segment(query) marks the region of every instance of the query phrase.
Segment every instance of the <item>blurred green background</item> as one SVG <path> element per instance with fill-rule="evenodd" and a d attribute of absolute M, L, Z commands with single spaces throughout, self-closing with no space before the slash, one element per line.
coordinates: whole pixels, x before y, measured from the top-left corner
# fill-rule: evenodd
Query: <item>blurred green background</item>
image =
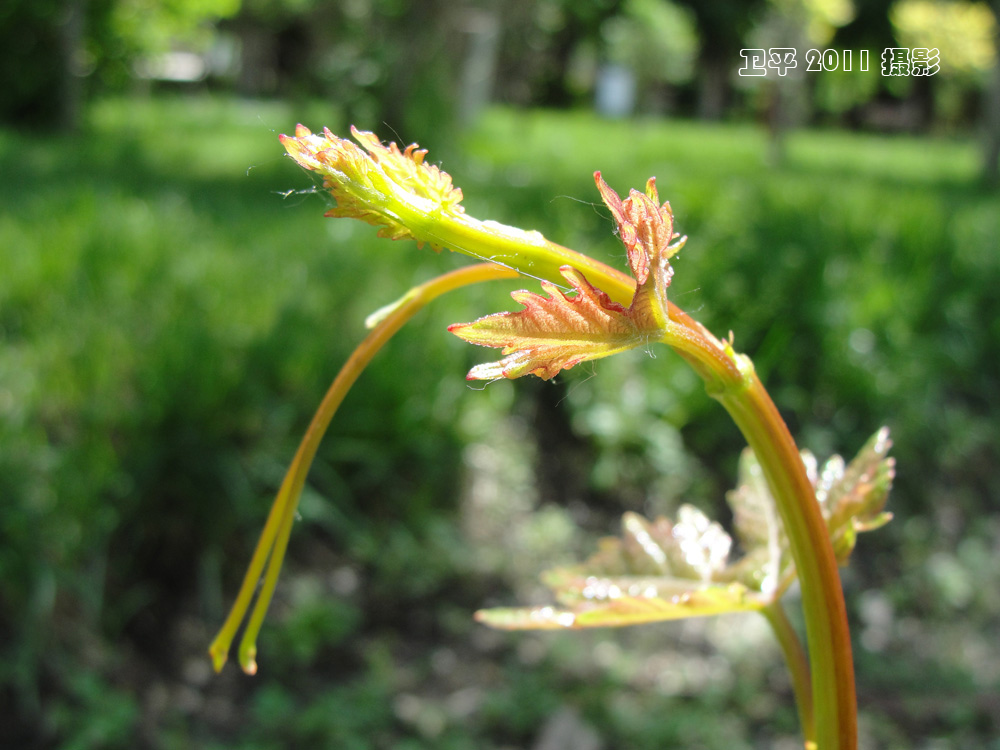
<path fill-rule="evenodd" d="M 274 492 L 321 395 L 358 341 L 366 314 L 465 258 L 377 239 L 371 226 L 321 218 L 330 201 L 283 154 L 276 135 L 302 123 L 343 133 L 351 123 L 405 143 L 418 139 L 464 190 L 469 214 L 542 231 L 549 238 L 624 267 L 624 254 L 592 183 L 595 168 L 621 193 L 655 175 L 689 241 L 676 263 L 673 300 L 752 357 L 802 447 L 851 456 L 882 423 L 892 427 L 898 471 L 889 527 L 862 538 L 844 580 L 855 644 L 863 748 L 1000 748 L 1000 424 L 1000 198 L 995 190 L 1000 89 L 996 58 L 996 3 L 766 2 L 344 0 L 340 2 L 13 0 L 0 9 L 0 617 L 0 746 L 15 748 L 712 748 L 800 747 L 789 682 L 763 618 L 737 616 L 608 632 L 497 634 L 471 621 L 478 607 L 544 601 L 537 573 L 586 555 L 626 509 L 656 515 L 691 501 L 728 524 L 724 493 L 733 484 L 741 437 L 686 367 L 667 351 L 621 355 L 543 383 L 533 379 L 468 388 L 465 369 L 492 356 L 446 334 L 445 325 L 513 306 L 507 293 L 525 283 L 474 289 L 439 301 L 389 344 L 348 397 L 315 461 L 274 605 L 260 640 L 260 674 L 212 674 L 205 650 L 233 598 Z M 796 47 L 801 68 L 786 79 L 741 79 L 740 48 Z M 942 70 L 930 78 L 880 76 L 882 48 L 939 47 Z M 871 70 L 805 72 L 807 49 L 871 50 Z"/>

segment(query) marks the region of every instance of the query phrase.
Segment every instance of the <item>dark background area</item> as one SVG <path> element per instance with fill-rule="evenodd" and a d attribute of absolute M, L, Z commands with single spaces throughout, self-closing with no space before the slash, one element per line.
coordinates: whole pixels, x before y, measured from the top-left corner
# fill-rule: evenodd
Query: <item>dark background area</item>
<path fill-rule="evenodd" d="M 163 2 L 14 2 L 0 9 L 0 587 L 0 746 L 16 748 L 736 748 L 801 746 L 789 683 L 764 618 L 745 615 L 602 632 L 497 634 L 471 621 L 476 608 L 545 601 L 538 572 L 588 555 L 626 509 L 656 516 L 690 501 L 724 523 L 742 438 L 685 365 L 667 351 L 635 352 L 571 370 L 549 384 L 532 379 L 468 388 L 464 372 L 492 355 L 448 336 L 446 325 L 510 307 L 515 283 L 450 295 L 423 313 L 379 355 L 339 411 L 312 470 L 273 607 L 260 638 L 260 674 L 213 673 L 205 651 L 233 598 L 274 492 L 325 389 L 363 334 L 363 317 L 419 282 L 467 260 L 376 238 L 371 226 L 321 218 L 329 200 L 307 191 L 316 183 L 284 157 L 276 136 L 300 122 L 344 134 L 352 123 L 387 140 L 419 141 L 464 191 L 470 215 L 514 224 L 623 267 L 623 253 L 591 181 L 596 168 L 620 194 L 654 176 L 689 241 L 676 263 L 673 300 L 752 358 L 802 448 L 850 457 L 882 423 L 892 428 L 898 466 L 890 526 L 862 538 L 844 578 L 855 646 L 863 748 L 1000 748 L 1000 536 L 998 318 L 1000 200 L 995 189 L 1000 122 L 996 4 L 574 1 L 470 3 L 404 0 Z M 941 70 L 932 77 L 882 77 L 879 58 L 886 47 L 939 47 Z M 800 66 L 787 77 L 740 78 L 741 48 L 795 47 Z M 807 50 L 870 50 L 870 70 L 806 72 Z"/>

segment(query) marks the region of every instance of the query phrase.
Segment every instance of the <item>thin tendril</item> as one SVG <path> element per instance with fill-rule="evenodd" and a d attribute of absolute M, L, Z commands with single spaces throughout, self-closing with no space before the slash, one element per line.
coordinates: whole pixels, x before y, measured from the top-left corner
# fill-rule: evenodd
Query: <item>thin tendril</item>
<path fill-rule="evenodd" d="M 256 638 L 273 595 L 306 476 L 314 458 L 319 444 L 343 398 L 373 357 L 396 332 L 430 301 L 447 292 L 478 282 L 515 278 L 517 273 L 509 269 L 491 264 L 479 264 L 455 270 L 437 277 L 410 290 L 391 311 L 387 313 L 355 350 L 338 374 L 317 410 L 278 492 L 242 583 L 234 605 L 209 650 L 216 671 L 222 670 L 236 632 L 243 621 L 262 574 L 263 582 L 239 648 L 239 660 L 244 671 L 253 674 L 256 670 Z"/>

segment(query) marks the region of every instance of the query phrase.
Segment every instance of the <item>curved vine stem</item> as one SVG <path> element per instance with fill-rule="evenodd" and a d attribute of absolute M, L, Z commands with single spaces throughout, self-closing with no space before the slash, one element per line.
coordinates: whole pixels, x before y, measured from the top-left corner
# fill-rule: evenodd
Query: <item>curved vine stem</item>
<path fill-rule="evenodd" d="M 813 699 L 816 746 L 822 750 L 855 750 L 857 746 L 857 715 L 853 659 L 845 605 L 836 561 L 825 523 L 797 447 L 785 423 L 756 374 L 750 359 L 712 337 L 702 326 L 671 306 L 671 321 L 678 324 L 665 335 L 664 342 L 678 350 L 704 378 L 709 394 L 725 407 L 758 458 L 784 526 L 801 585 L 803 610 L 806 626 Z M 720 354 L 730 361 L 728 365 L 720 366 Z"/>
<path fill-rule="evenodd" d="M 516 278 L 518 274 L 504 267 L 484 263 L 458 269 L 435 278 L 412 289 L 396 303 L 380 311 L 373 329 L 355 350 L 339 372 L 318 408 L 278 491 L 232 609 L 209 649 L 215 670 L 220 671 L 227 660 L 233 639 L 246 614 L 263 573 L 263 581 L 238 649 L 240 665 L 250 675 L 256 672 L 256 639 L 275 588 L 304 483 L 320 442 L 344 397 L 374 356 L 396 332 L 430 301 L 447 292 L 479 282 Z"/>
<path fill-rule="evenodd" d="M 816 739 L 819 750 L 854 750 L 857 745 L 856 702 L 850 637 L 838 570 L 825 523 L 795 443 L 771 399 L 757 377 L 749 359 L 734 352 L 731 343 L 721 342 L 676 306 L 668 302 L 668 323 L 662 341 L 676 349 L 705 381 L 708 392 L 726 408 L 758 458 L 785 527 L 802 590 L 815 714 Z M 613 300 L 624 305 L 634 297 L 635 280 L 601 262 L 546 240 L 538 233 L 474 219 L 456 207 L 462 196 L 451 185 L 450 177 L 424 164 L 424 152 L 383 147 L 372 133 L 353 132 L 363 149 L 327 131 L 319 137 L 300 125 L 295 138 L 281 137 L 287 151 L 303 167 L 321 172 L 338 203 L 334 216 L 349 216 L 382 226 L 388 237 L 408 237 L 435 247 L 444 247 L 561 285 L 560 267 L 571 265 Z"/>
<path fill-rule="evenodd" d="M 815 717 L 816 744 L 820 750 L 854 750 L 857 746 L 857 715 L 853 659 L 845 605 L 836 561 L 825 523 L 797 447 L 777 409 L 744 357 L 744 386 L 712 393 L 726 408 L 756 454 L 775 500 L 787 534 L 801 585 L 802 601 L 807 633 Z"/>

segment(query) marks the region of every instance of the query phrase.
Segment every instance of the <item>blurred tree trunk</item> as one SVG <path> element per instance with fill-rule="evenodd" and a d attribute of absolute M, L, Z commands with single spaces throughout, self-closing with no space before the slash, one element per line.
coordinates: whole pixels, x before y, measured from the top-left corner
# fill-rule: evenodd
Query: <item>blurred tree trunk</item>
<path fill-rule="evenodd" d="M 381 117 L 385 124 L 407 142 L 416 141 L 437 151 L 448 142 L 455 121 L 455 98 L 457 83 L 456 63 L 454 56 L 455 15 L 465 4 L 442 0 L 426 0 L 410 3 L 406 13 L 393 25 L 394 45 L 398 53 L 390 68 L 389 79 L 381 104 Z M 414 33 L 418 29 L 433 30 L 433 33 Z"/>
<path fill-rule="evenodd" d="M 236 20 L 234 26 L 240 45 L 240 62 L 237 80 L 237 89 L 240 94 L 246 96 L 258 96 L 274 92 L 277 81 L 277 53 L 274 33 L 265 23 L 249 14 L 243 13 Z"/>
<path fill-rule="evenodd" d="M 83 87 L 81 66 L 86 0 L 6 0 L 0 11 L 0 93 L 0 121 L 23 127 L 72 130 L 77 127 Z"/>
<path fill-rule="evenodd" d="M 714 0 L 710 3 L 699 0 L 677 0 L 678 4 L 688 9 L 693 15 L 700 39 L 700 49 L 697 65 L 698 74 L 697 113 L 703 119 L 719 119 L 724 113 L 728 100 L 730 86 L 729 77 L 732 71 L 736 69 L 744 39 L 754 20 L 765 4 L 765 0 Z"/>
<path fill-rule="evenodd" d="M 1000 0 L 993 0 L 991 6 L 996 22 L 996 32 L 994 41 L 995 59 L 984 94 L 984 153 L 983 178 L 987 185 L 996 186 L 1000 183 L 1000 127 Z"/>
<path fill-rule="evenodd" d="M 493 11 L 469 8 L 461 15 L 461 30 L 466 41 L 461 73 L 461 83 L 457 105 L 457 115 L 460 127 L 472 126 L 481 112 L 491 102 L 499 48 L 500 24 L 497 14 Z"/>
<path fill-rule="evenodd" d="M 811 102 L 811 95 L 806 85 L 807 80 L 800 70 L 791 70 L 784 76 L 767 81 L 764 85 L 766 101 L 764 117 L 768 134 L 767 164 L 773 167 L 780 166 L 785 162 L 787 154 L 787 136 L 790 131 L 809 121 Z"/>
<path fill-rule="evenodd" d="M 1000 182 L 1000 126 L 1000 62 L 991 70 L 991 79 L 986 90 L 984 106 L 985 132 L 983 175 L 984 181 L 991 186 L 997 186 Z"/>
<path fill-rule="evenodd" d="M 72 132 L 78 129 L 80 121 L 83 96 L 83 78 L 78 68 L 81 55 L 85 26 L 86 0 L 67 0 L 64 7 L 59 32 L 60 51 L 62 67 L 58 96 L 58 126 L 63 131 Z"/>
<path fill-rule="evenodd" d="M 786 135 L 790 127 L 788 110 L 787 94 L 784 80 L 765 81 L 765 119 L 768 136 L 768 144 L 766 156 L 766 163 L 772 167 L 777 167 L 784 163 L 786 154 Z"/>
<path fill-rule="evenodd" d="M 728 78 L 730 67 L 728 60 L 702 54 L 698 64 L 697 113 L 699 118 L 709 120 L 716 120 L 721 119 L 724 113 L 727 100 L 728 84 Z"/>

